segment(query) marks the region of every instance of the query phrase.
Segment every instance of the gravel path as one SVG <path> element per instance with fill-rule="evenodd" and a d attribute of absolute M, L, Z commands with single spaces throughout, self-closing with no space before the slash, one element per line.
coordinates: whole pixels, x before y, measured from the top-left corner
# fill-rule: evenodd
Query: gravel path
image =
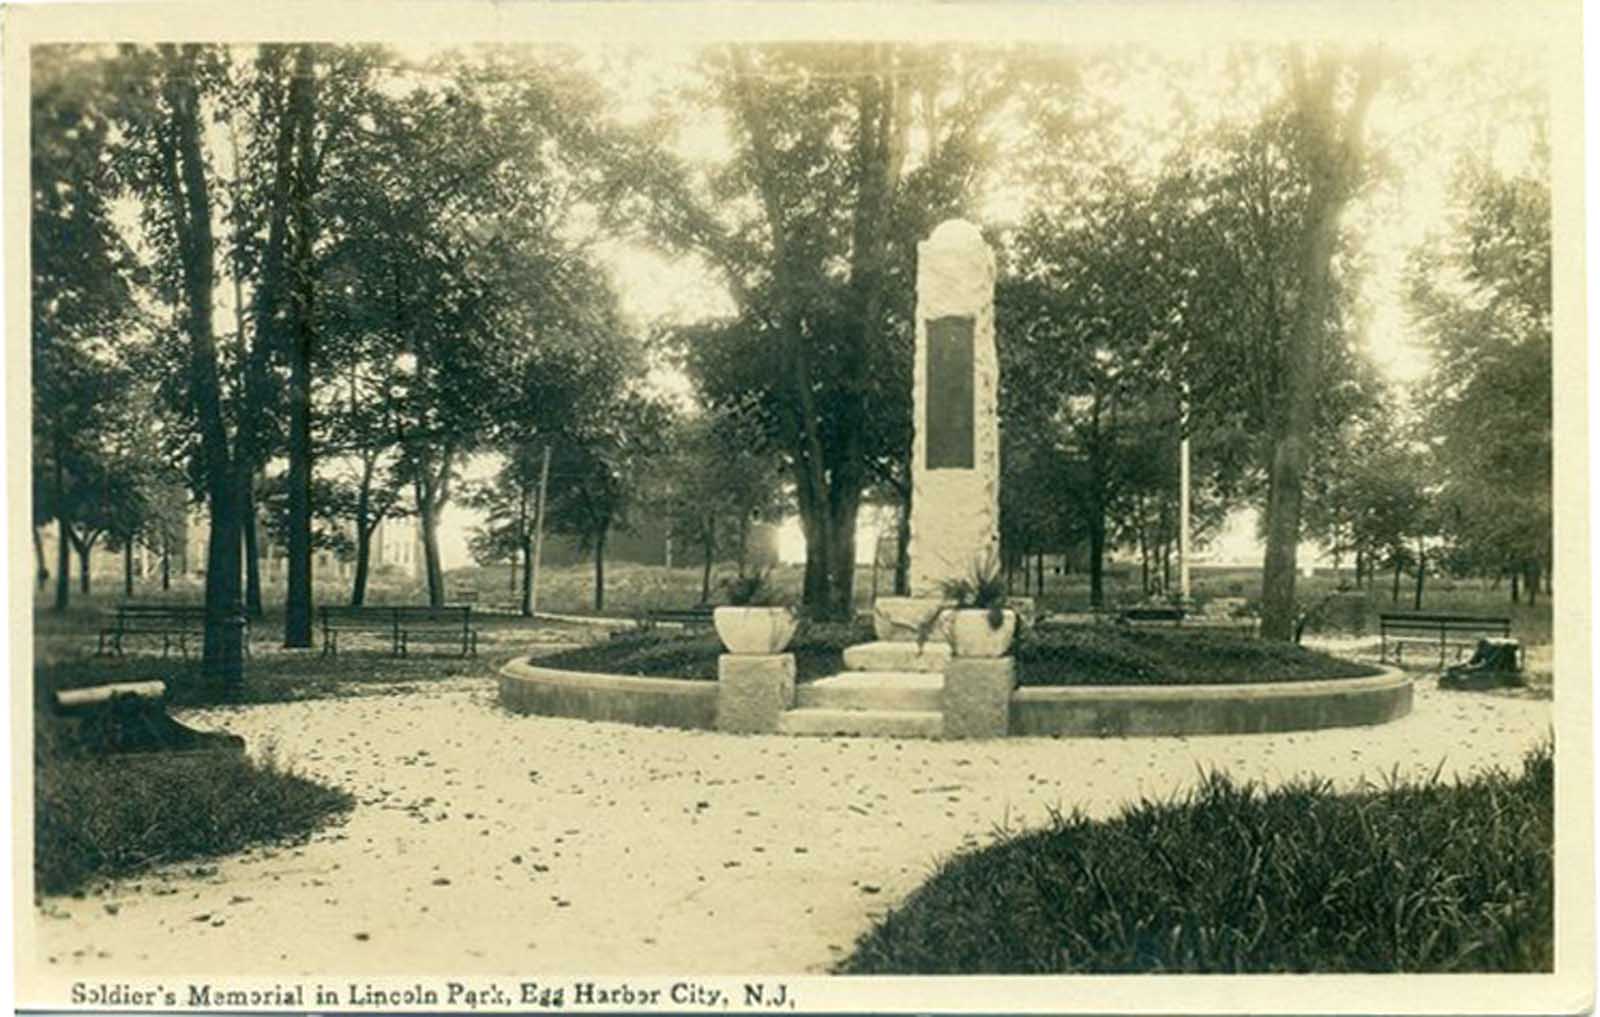
<path fill-rule="evenodd" d="M 1524 696 L 1442 692 L 1423 679 L 1412 716 L 1383 727 L 1255 736 L 1086 740 L 1014 739 L 995 743 L 736 737 L 510 715 L 497 707 L 492 683 L 478 679 L 409 694 L 190 712 L 186 723 L 232 730 L 300 772 L 351 790 L 360 802 L 347 821 L 300 846 L 258 849 L 202 865 L 176 866 L 113 884 L 85 898 L 48 898 L 36 909 L 39 958 L 47 971 L 72 977 L 169 973 L 282 975 L 510 972 L 812 972 L 825 970 L 884 909 L 916 887 L 949 852 L 988 842 L 997 828 L 1041 825 L 1054 807 L 1107 815 L 1130 798 L 1163 796 L 1192 784 L 1200 767 L 1216 766 L 1238 777 L 1275 782 L 1309 772 L 1347 786 L 1399 773 L 1427 775 L 1443 760 L 1445 775 L 1497 764 L 1511 767 L 1550 730 L 1550 702 Z"/>

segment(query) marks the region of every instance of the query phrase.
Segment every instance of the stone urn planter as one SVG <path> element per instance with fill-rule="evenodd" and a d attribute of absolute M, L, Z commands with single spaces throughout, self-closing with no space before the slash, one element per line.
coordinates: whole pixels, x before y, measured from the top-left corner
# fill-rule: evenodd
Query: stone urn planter
<path fill-rule="evenodd" d="M 713 611 L 713 622 L 720 639 L 729 653 L 741 655 L 769 655 L 784 652 L 795 633 L 800 620 L 788 607 L 721 606 Z"/>
<path fill-rule="evenodd" d="M 990 626 L 990 609 L 958 609 L 951 612 L 950 643 L 955 657 L 999 658 L 1008 654 L 1014 638 L 1018 621 L 1016 612 L 1009 609 L 1002 611 L 1002 623 L 997 627 Z"/>

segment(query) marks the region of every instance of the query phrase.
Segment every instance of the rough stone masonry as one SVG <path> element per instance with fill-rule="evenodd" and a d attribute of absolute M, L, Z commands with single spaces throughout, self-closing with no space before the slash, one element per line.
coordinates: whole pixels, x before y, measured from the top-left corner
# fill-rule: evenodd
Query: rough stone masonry
<path fill-rule="evenodd" d="M 918 248 L 918 259 L 914 401 L 913 496 L 909 553 L 911 596 L 938 598 L 945 580 L 966 578 L 986 555 L 998 555 L 999 482 L 998 369 L 994 323 L 995 258 L 975 225 L 960 219 L 943 222 Z"/>

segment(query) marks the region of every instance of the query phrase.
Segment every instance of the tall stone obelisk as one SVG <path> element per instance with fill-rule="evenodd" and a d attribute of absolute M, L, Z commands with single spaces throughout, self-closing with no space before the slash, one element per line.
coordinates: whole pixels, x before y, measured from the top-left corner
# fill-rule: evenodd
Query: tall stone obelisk
<path fill-rule="evenodd" d="M 976 564 L 991 555 L 998 561 L 999 488 L 998 365 L 995 338 L 994 305 L 995 262 L 993 254 L 974 224 L 957 219 L 944 221 L 918 248 L 911 533 L 909 548 L 911 595 L 918 598 L 939 597 L 943 581 L 970 577 Z"/>

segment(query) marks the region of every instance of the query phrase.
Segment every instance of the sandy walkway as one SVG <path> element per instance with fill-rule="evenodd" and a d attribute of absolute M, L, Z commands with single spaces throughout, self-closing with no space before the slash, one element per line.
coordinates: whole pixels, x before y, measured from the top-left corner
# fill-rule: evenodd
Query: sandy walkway
<path fill-rule="evenodd" d="M 1524 750 L 1549 732 L 1550 703 L 1536 699 L 1439 691 L 1423 680 L 1412 716 L 1389 726 L 1294 734 L 1176 739 L 1080 740 L 1019 739 L 986 743 L 736 737 L 516 716 L 500 711 L 486 680 L 407 695 L 205 711 L 186 715 L 197 727 L 225 726 L 307 774 L 352 790 L 360 802 L 347 822 L 300 847 L 257 850 L 199 867 L 182 866 L 116 884 L 86 899 L 50 898 L 38 909 L 40 959 L 62 975 L 488 972 L 790 972 L 823 970 L 879 913 L 922 881 L 939 856 L 987 840 L 996 827 L 1040 824 L 1054 805 L 1105 814 L 1130 797 L 1162 795 L 1192 783 L 1198 766 L 1215 765 L 1238 776 L 1276 781 L 1309 771 L 1347 785 L 1389 773 L 1426 774 L 1444 758 L 1446 774 L 1494 764 L 1516 767 Z"/>

